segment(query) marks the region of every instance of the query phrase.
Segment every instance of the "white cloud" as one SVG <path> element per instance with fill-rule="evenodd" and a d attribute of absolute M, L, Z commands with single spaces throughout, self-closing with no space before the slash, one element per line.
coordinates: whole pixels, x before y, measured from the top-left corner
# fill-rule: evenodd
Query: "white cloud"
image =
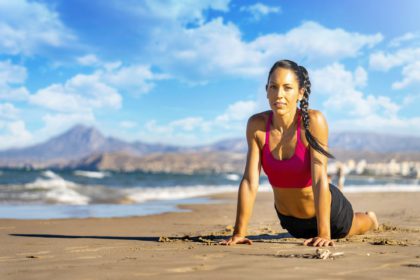
<path fill-rule="evenodd" d="M 372 69 L 377 70 L 383 71 L 387 71 L 395 67 L 402 66 L 420 60 L 420 48 L 404 48 L 392 53 L 386 53 L 382 51 L 376 52 L 370 55 L 369 60 L 369 64 Z"/>
<path fill-rule="evenodd" d="M 316 22 L 309 21 L 304 23 L 300 26 L 292 29 L 285 34 L 271 34 L 259 37 L 251 44 L 257 49 L 272 53 L 279 57 L 291 56 L 314 61 L 320 60 L 339 60 L 343 58 L 359 56 L 361 50 L 366 47 L 370 48 L 382 41 L 383 37 L 380 33 L 372 35 L 365 35 L 358 33 L 351 33 L 339 28 L 331 29 L 323 26 Z"/>
<path fill-rule="evenodd" d="M 333 64 L 310 72 L 312 84 L 312 89 L 315 95 L 324 95 L 326 98 L 323 111 L 329 113 L 337 112 L 338 115 L 330 119 L 330 131 L 337 131 L 349 130 L 356 131 L 373 131 L 386 133 L 405 134 L 415 134 L 420 135 L 420 119 L 418 116 L 408 117 L 399 116 L 399 112 L 409 106 L 418 99 L 419 95 L 415 94 L 406 96 L 400 104 L 386 96 L 366 94 L 359 89 L 367 83 L 367 77 L 362 79 L 357 76 L 366 70 L 357 69 L 353 72 L 346 70 L 342 64 L 335 63 Z"/>
<path fill-rule="evenodd" d="M 234 121 L 241 121 L 246 119 L 252 115 L 255 111 L 257 106 L 256 107 L 256 102 L 252 101 L 239 101 L 235 103 L 230 105 L 223 114 L 220 115 L 215 118 L 215 122 L 218 123 L 228 123 Z"/>
<path fill-rule="evenodd" d="M 403 100 L 402 103 L 403 106 L 407 106 L 409 105 L 416 104 L 417 100 L 419 100 L 420 102 L 420 93 L 416 93 L 418 94 L 407 94 L 405 95 Z"/>
<path fill-rule="evenodd" d="M 117 109 L 121 107 L 121 97 L 117 90 L 106 84 L 98 73 L 95 73 L 91 75 L 84 75 L 80 74 L 73 77 L 63 84 L 54 84 L 38 91 L 30 97 L 30 102 L 37 105 L 59 112 L 88 112 L 96 108 L 112 108 Z"/>
<path fill-rule="evenodd" d="M 232 131 L 235 135 L 238 131 L 244 131 L 246 127 L 246 121 L 256 110 L 256 102 L 248 100 L 249 101 L 238 101 L 228 106 L 223 113 L 212 119 L 207 120 L 201 117 L 197 117 L 193 116 L 171 121 L 171 122 L 164 124 L 159 124 L 154 120 L 147 122 L 145 126 L 147 133 L 148 134 L 141 137 L 144 139 L 152 139 L 155 141 L 161 141 L 161 136 L 164 135 L 166 139 L 170 139 L 183 144 L 201 144 L 207 141 L 211 141 L 213 137 L 218 134 L 223 134 L 222 138 L 226 138 L 226 135 L 232 136 Z M 206 138 L 203 142 L 203 132 L 206 136 Z"/>
<path fill-rule="evenodd" d="M 250 76 L 259 78 L 267 72 L 272 63 L 280 58 L 291 58 L 298 61 L 318 62 L 322 63 L 336 61 L 345 58 L 358 56 L 364 48 L 370 48 L 382 40 L 382 34 L 366 35 L 348 32 L 342 29 L 329 29 L 315 22 L 307 22 L 283 34 L 274 33 L 260 36 L 249 42 L 245 42 L 241 37 L 241 33 L 237 26 L 232 23 L 224 23 L 220 17 L 195 28 L 181 28 L 170 30 L 157 28 L 156 36 L 159 40 L 158 47 L 151 45 L 153 61 L 167 72 L 186 80 L 199 81 L 211 79 L 222 74 L 244 77 Z"/>
<path fill-rule="evenodd" d="M 122 127 L 126 129 L 130 129 L 136 127 L 137 125 L 137 123 L 133 121 L 125 120 L 127 121 L 122 121 L 118 124 Z"/>
<path fill-rule="evenodd" d="M 80 65 L 87 66 L 95 66 L 99 64 L 101 62 L 97 56 L 93 54 L 86 54 L 88 55 L 81 56 L 76 58 L 76 60 Z"/>
<path fill-rule="evenodd" d="M 402 67 L 402 79 L 398 81 L 392 82 L 392 89 L 399 90 L 407 87 L 413 84 L 418 84 L 420 81 L 420 48 L 417 47 L 400 48 L 393 52 L 384 52 L 382 51 L 371 54 L 369 60 L 370 67 L 375 70 L 384 71 L 388 71 L 391 69 L 398 67 Z M 412 33 L 409 33 L 402 37 L 406 37 L 410 38 L 415 35 L 409 35 Z M 417 37 L 413 37 L 413 39 Z"/>
<path fill-rule="evenodd" d="M 206 131 L 210 124 L 200 117 L 189 117 L 175 120 L 163 125 L 158 125 L 156 121 L 152 120 L 146 123 L 145 128 L 152 133 L 159 134 L 163 134 L 170 138 L 172 137 L 170 135 L 176 134 L 178 135 L 183 133 L 197 130 Z"/>
<path fill-rule="evenodd" d="M 133 65 L 125 67 L 119 67 L 116 65 L 112 65 L 116 68 L 108 68 L 114 71 L 105 71 L 102 75 L 102 79 L 112 85 L 120 89 L 128 90 L 135 95 L 146 93 L 152 90 L 154 86 L 154 81 L 170 78 L 168 75 L 153 73 L 148 65 Z"/>
<path fill-rule="evenodd" d="M 196 129 L 196 128 L 200 128 L 203 130 L 207 129 L 206 128 L 206 124 L 202 118 L 200 117 L 187 117 L 187 118 L 176 120 L 169 123 L 169 127 L 173 129 L 181 130 L 186 131 L 192 131 Z"/>
<path fill-rule="evenodd" d="M 4 119 L 11 120 L 17 119 L 19 114 L 20 110 L 16 108 L 13 104 L 9 103 L 0 103 L 0 119 Z"/>
<path fill-rule="evenodd" d="M 33 137 L 31 133 L 26 129 L 25 122 L 21 119 L 20 114 L 20 110 L 10 103 L 0 103 L 0 149 L 4 149 L 14 147 L 21 147 L 26 145 L 33 141 Z"/>
<path fill-rule="evenodd" d="M 162 20 L 176 21 L 182 24 L 193 23 L 201 24 L 205 21 L 204 11 L 208 10 L 212 10 L 225 12 L 229 11 L 229 4 L 230 0 L 203 0 L 199 1 L 193 0 L 186 0 L 182 1 L 172 0 L 147 0 L 140 3 L 137 1 L 129 1 L 121 5 L 121 1 L 114 1 L 116 7 L 132 13 L 134 13 L 143 18 L 154 18 L 161 21 Z"/>
<path fill-rule="evenodd" d="M 402 81 L 398 81 L 393 83 L 392 86 L 393 89 L 402 89 L 412 84 L 419 84 L 420 82 L 420 61 L 418 60 L 405 66 L 402 71 L 403 76 L 403 80 Z"/>
<path fill-rule="evenodd" d="M 0 149 L 4 149 L 14 147 L 12 148 L 21 147 L 27 145 L 32 142 L 33 138 L 32 134 L 26 129 L 25 123 L 21 120 L 5 121 L 0 119 Z"/>
<path fill-rule="evenodd" d="M 49 138 L 57 135 L 67 130 L 71 127 L 76 124 L 93 125 L 95 124 L 95 117 L 93 113 L 89 111 L 81 112 L 59 113 L 49 113 L 45 114 L 42 118 L 44 125 L 41 129 L 37 130 L 34 136 L 33 143 L 44 141 Z"/>
<path fill-rule="evenodd" d="M 400 47 L 401 43 L 405 43 L 409 41 L 411 41 L 418 38 L 419 37 L 418 34 L 415 34 L 411 32 L 408 32 L 391 40 L 389 44 L 390 47 Z"/>
<path fill-rule="evenodd" d="M 258 2 L 258 3 L 248 6 L 244 6 L 240 8 L 240 11 L 247 12 L 249 12 L 252 16 L 254 20 L 259 20 L 264 16 L 266 16 L 272 13 L 274 14 L 279 13 L 281 13 L 281 7 L 275 6 L 271 7 Z"/>
<path fill-rule="evenodd" d="M 363 87 L 366 85 L 368 77 L 368 73 L 367 72 L 364 68 L 359 66 L 355 71 L 354 74 L 354 81 L 355 85 L 362 87 Z"/>
<path fill-rule="evenodd" d="M 396 116 L 400 108 L 400 105 L 393 103 L 389 97 L 383 96 L 365 95 L 359 88 L 365 85 L 367 80 L 367 76 L 366 71 L 359 66 L 354 73 L 347 71 L 343 65 L 338 63 L 334 63 L 323 68 L 315 70 L 311 72 L 312 89 L 318 94 L 323 94 L 328 96 L 324 103 L 325 108 L 329 111 L 339 111 L 344 115 L 349 115 L 356 118 L 361 116 L 365 117 L 374 116 Z"/>
<path fill-rule="evenodd" d="M 0 84 L 19 84 L 23 83 L 26 79 L 27 77 L 27 73 L 26 68 L 18 65 L 13 64 L 9 61 L 0 61 Z"/>
<path fill-rule="evenodd" d="M 155 80 L 167 79 L 166 75 L 153 73 L 148 65 L 135 65 L 124 67 L 119 63 L 105 64 L 106 69 L 100 69 L 91 74 L 79 74 L 74 76 L 62 84 L 53 84 L 45 88 L 39 90 L 34 94 L 29 97 L 29 101 L 33 104 L 55 111 L 63 113 L 89 113 L 95 110 L 105 108 L 120 109 L 122 105 L 122 98 L 121 91 L 125 91 L 135 95 L 149 92 L 153 88 Z"/>
<path fill-rule="evenodd" d="M 59 47 L 75 40 L 74 36 L 70 30 L 64 26 L 60 19 L 58 14 L 50 9 L 44 4 L 32 1 L 20 0 L 0 0 L 0 53 L 15 55 L 18 54 L 30 55 L 38 51 L 45 46 Z"/>
<path fill-rule="evenodd" d="M 27 77 L 27 73 L 26 68 L 19 65 L 12 64 L 10 61 L 0 61 L 0 99 L 7 100 L 25 100 L 28 98 L 29 94 L 28 90 L 24 87 L 19 85 L 24 83 Z"/>
<path fill-rule="evenodd" d="M 356 131 L 367 131 L 371 132 L 373 131 L 377 132 L 410 135 L 420 135 L 420 117 L 403 118 L 396 116 L 381 116 L 374 114 L 372 115 L 348 119 L 335 120 L 331 125 L 331 129 L 337 131 L 349 130 Z"/>

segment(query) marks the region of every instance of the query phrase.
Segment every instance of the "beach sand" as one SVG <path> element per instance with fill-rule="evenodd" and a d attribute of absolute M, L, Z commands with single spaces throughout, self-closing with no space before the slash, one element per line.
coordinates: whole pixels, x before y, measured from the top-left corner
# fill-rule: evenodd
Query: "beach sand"
<path fill-rule="evenodd" d="M 218 202 L 213 204 L 187 205 L 179 206 L 192 211 L 138 217 L 46 220 L 22 220 L 0 219 L 0 279 L 156 279 L 301 279 L 306 276 L 312 279 L 404 279 L 420 279 L 420 192 L 378 193 L 356 193 L 346 194 L 356 211 L 372 210 L 377 213 L 381 226 L 378 231 L 338 241 L 335 248 L 328 248 L 336 256 L 324 260 L 317 258 L 316 248 L 303 246 L 302 239 L 293 239 L 281 228 L 274 210 L 272 193 L 258 193 L 257 199 L 249 227 L 249 235 L 254 241 L 253 245 L 221 246 L 216 243 L 230 235 L 236 214 L 236 194 L 232 193 L 211 196 Z"/>

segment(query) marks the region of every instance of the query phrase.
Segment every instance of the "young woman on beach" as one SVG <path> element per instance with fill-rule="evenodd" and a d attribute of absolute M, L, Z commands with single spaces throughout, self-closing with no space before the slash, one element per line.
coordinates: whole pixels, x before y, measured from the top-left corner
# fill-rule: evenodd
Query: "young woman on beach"
<path fill-rule="evenodd" d="M 239 187 L 236 221 L 233 236 L 221 243 L 225 245 L 242 244 L 252 244 L 252 240 L 246 239 L 247 225 L 251 215 L 259 183 L 260 172 L 262 167 L 268 178 L 274 193 L 274 206 L 282 226 L 293 236 L 297 238 L 305 238 L 303 245 L 322 246 L 334 246 L 333 239 L 364 233 L 379 226 L 374 212 L 354 213 L 351 205 L 338 188 L 328 183 L 327 172 L 327 158 L 333 157 L 328 151 L 327 145 L 328 139 L 328 127 L 325 119 L 321 112 L 314 110 L 308 110 L 311 83 L 306 69 L 289 60 L 276 61 L 270 70 L 266 87 L 267 97 L 271 110 L 255 114 L 248 119 L 247 132 L 248 151 L 245 171 Z"/>

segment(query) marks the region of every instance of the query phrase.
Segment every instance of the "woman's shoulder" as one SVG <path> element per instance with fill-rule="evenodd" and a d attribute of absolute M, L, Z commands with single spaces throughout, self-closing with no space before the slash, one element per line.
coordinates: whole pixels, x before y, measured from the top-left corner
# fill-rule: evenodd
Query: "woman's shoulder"
<path fill-rule="evenodd" d="M 261 150 L 264 144 L 264 140 L 267 121 L 268 121 L 271 110 L 270 110 L 262 112 L 258 113 L 257 113 L 249 117 L 247 127 L 247 137 L 249 144 L 252 138 L 253 139 L 258 143 L 258 146 Z"/>
<path fill-rule="evenodd" d="M 308 112 L 310 123 L 310 130 L 313 135 L 316 138 L 322 139 L 328 136 L 328 126 L 327 121 L 323 113 L 317 110 L 309 110 Z"/>
<path fill-rule="evenodd" d="M 261 129 L 261 127 L 265 128 L 267 122 L 271 111 L 269 110 L 267 111 L 265 111 L 257 113 L 249 117 L 248 122 L 248 127 L 250 128 Z"/>
<path fill-rule="evenodd" d="M 310 109 L 311 110 L 308 110 L 309 119 L 312 126 L 312 124 L 315 126 L 326 126 L 327 124 L 326 118 L 325 117 L 321 111 Z"/>

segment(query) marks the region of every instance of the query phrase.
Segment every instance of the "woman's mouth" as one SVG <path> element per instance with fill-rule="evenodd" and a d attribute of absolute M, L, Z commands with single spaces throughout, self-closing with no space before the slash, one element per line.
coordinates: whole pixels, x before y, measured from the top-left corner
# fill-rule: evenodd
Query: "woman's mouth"
<path fill-rule="evenodd" d="M 286 105 L 286 103 L 284 102 L 278 101 L 274 103 L 274 106 L 277 107 L 282 107 Z"/>

